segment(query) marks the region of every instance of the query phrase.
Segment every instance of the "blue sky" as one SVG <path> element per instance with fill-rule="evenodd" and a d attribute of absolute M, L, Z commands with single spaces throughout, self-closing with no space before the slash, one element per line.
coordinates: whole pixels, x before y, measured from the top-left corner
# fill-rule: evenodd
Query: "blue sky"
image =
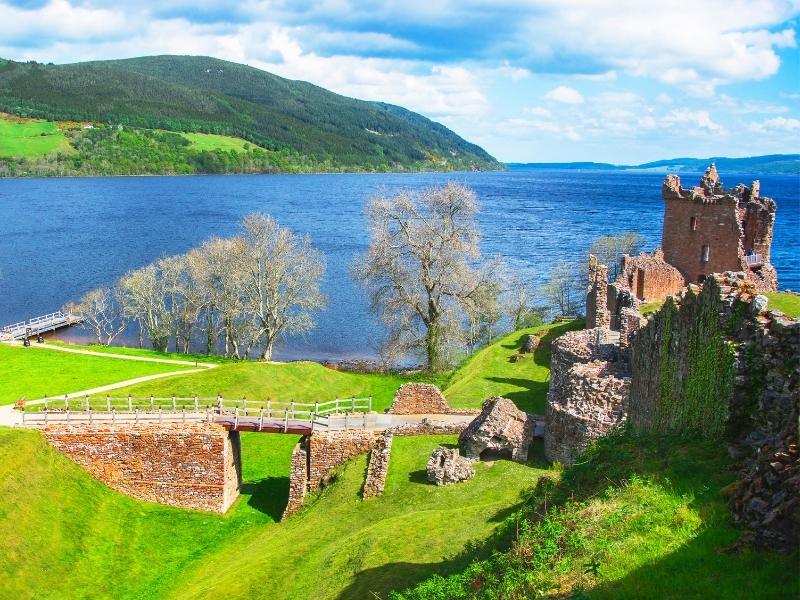
<path fill-rule="evenodd" d="M 0 0 L 0 56 L 13 59 L 65 62 L 159 54 L 205 54 L 252 65 L 289 78 L 307 80 L 348 96 L 397 103 L 441 122 L 504 161 L 593 161 L 633 163 L 679 156 L 739 156 L 800 151 L 800 52 L 797 47 L 800 22 L 800 0 L 641 1 L 631 0 L 412 0 L 383 2 L 338 0 L 248 0 L 228 4 L 203 0 Z"/>

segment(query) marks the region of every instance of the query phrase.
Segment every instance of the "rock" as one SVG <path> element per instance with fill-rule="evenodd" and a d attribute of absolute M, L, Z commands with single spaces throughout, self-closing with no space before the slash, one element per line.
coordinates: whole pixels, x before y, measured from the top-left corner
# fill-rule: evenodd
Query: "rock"
<path fill-rule="evenodd" d="M 430 482 L 440 486 L 455 483 L 473 478 L 476 474 L 470 460 L 461 456 L 458 449 L 450 449 L 443 447 L 438 447 L 432 454 L 427 464 L 427 477 Z"/>
<path fill-rule="evenodd" d="M 751 303 L 751 309 L 754 314 L 759 314 L 763 312 L 767 309 L 768 303 L 768 297 L 759 294 L 754 297 Z"/>
<path fill-rule="evenodd" d="M 521 360 L 525 358 L 525 354 L 515 354 L 511 356 L 510 361 L 513 363 L 519 362 Z"/>
<path fill-rule="evenodd" d="M 538 348 L 541 341 L 539 337 L 533 334 L 527 334 L 524 339 L 522 349 L 522 353 L 529 353 L 534 352 Z"/>
<path fill-rule="evenodd" d="M 535 421 L 534 417 L 518 409 L 511 400 L 499 397 L 494 397 L 484 401 L 481 414 L 469 424 L 459 437 L 459 442 L 468 458 L 479 459 L 482 452 L 488 449 L 496 451 L 510 451 L 512 459 L 521 462 L 527 461 L 528 450 L 534 434 L 535 426 Z"/>

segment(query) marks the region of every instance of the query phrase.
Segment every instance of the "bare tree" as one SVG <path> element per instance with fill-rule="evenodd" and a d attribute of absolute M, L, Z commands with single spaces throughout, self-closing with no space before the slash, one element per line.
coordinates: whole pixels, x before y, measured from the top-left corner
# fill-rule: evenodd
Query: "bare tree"
<path fill-rule="evenodd" d="M 597 238 L 591 245 L 589 252 L 597 257 L 599 263 L 609 267 L 611 280 L 615 280 L 618 276 L 622 258 L 623 255 L 635 255 L 640 252 L 643 244 L 643 237 L 638 233 L 633 231 L 629 231 L 618 235 L 610 235 Z"/>
<path fill-rule="evenodd" d="M 467 317 L 468 325 L 466 338 L 470 353 L 483 344 L 489 344 L 493 341 L 496 326 L 503 316 L 503 308 L 501 302 L 501 285 L 499 281 L 485 281 L 467 298 L 463 304 Z"/>
<path fill-rule="evenodd" d="M 510 319 L 513 330 L 517 330 L 539 324 L 542 320 L 541 309 L 534 305 L 536 297 L 531 286 L 532 277 L 529 273 L 521 272 L 512 272 L 507 276 L 502 296 L 502 302 L 507 315 Z"/>
<path fill-rule="evenodd" d="M 263 346 L 262 359 L 271 360 L 275 341 L 283 335 L 308 331 L 314 327 L 312 314 L 326 305 L 326 299 L 320 290 L 320 282 L 325 270 L 324 257 L 320 251 L 313 247 L 308 236 L 302 237 L 281 226 L 267 214 L 252 214 L 244 218 L 240 242 L 243 246 L 238 265 L 243 275 L 244 294 L 250 311 L 258 327 L 257 332 Z"/>
<path fill-rule="evenodd" d="M 355 262 L 353 271 L 355 279 L 367 287 L 373 308 L 389 326 L 389 343 L 394 345 L 397 353 L 417 352 L 424 356 L 428 370 L 437 371 L 446 366 L 445 349 L 460 333 L 464 308 L 489 279 L 488 269 L 480 268 L 479 237 L 475 216 L 478 209 L 475 194 L 466 186 L 450 183 L 444 186 L 417 191 L 404 191 L 393 197 L 379 196 L 369 202 L 366 211 L 371 233 L 369 250 Z"/>
<path fill-rule="evenodd" d="M 138 323 L 142 332 L 147 334 L 154 349 L 161 352 L 166 352 L 172 327 L 169 308 L 165 303 L 166 297 L 165 280 L 156 265 L 150 265 L 130 272 L 121 279 L 119 283 L 127 316 Z"/>
<path fill-rule="evenodd" d="M 552 267 L 548 281 L 542 288 L 543 294 L 553 308 L 563 315 L 576 315 L 581 309 L 585 300 L 579 270 L 569 263 L 563 262 L 556 264 Z"/>
<path fill-rule="evenodd" d="M 119 288 L 112 288 L 105 286 L 86 293 L 77 304 L 71 304 L 67 310 L 73 314 L 78 315 L 82 320 L 81 326 L 91 331 L 97 343 L 108 346 L 118 335 L 124 331 L 128 323 L 126 312 L 123 307 Z"/>

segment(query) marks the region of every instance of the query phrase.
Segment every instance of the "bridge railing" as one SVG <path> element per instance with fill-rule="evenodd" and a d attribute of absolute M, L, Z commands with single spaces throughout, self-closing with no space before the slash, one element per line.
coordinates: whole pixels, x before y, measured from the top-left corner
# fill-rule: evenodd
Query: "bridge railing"
<path fill-rule="evenodd" d="M 33 423 L 34 415 L 47 413 L 54 415 L 85 413 L 150 414 L 195 414 L 206 412 L 221 415 L 234 413 L 243 417 L 257 417 L 271 419 L 299 419 L 311 421 L 331 415 L 347 413 L 372 412 L 372 397 L 337 399 L 325 402 L 305 403 L 291 401 L 249 400 L 245 398 L 234 400 L 217 397 L 177 397 L 140 397 L 84 396 L 71 399 L 68 395 L 61 399 L 45 398 L 43 402 L 23 407 L 23 418 L 30 419 Z"/>
<path fill-rule="evenodd" d="M 34 412 L 26 411 L 22 413 L 22 426 L 39 427 L 54 424 L 111 424 L 120 423 L 147 424 L 206 421 L 213 421 L 213 414 L 210 409 L 198 412 L 182 409 L 173 411 L 161 409 L 151 412 L 136 409 L 132 411 L 121 410 L 101 411 L 87 410 L 74 410 Z"/>

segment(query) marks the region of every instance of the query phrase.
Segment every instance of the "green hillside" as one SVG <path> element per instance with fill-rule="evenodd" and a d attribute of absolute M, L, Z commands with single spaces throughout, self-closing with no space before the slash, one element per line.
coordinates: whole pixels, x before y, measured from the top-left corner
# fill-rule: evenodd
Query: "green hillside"
<path fill-rule="evenodd" d="M 502 167 L 481 148 L 464 140 L 444 126 L 398 106 L 350 99 L 308 83 L 285 79 L 255 68 L 207 57 L 157 56 L 131 59 L 59 65 L 8 61 L 0 63 L 0 109 L 14 115 L 57 121 L 86 121 L 113 126 L 114 137 L 120 134 L 118 128 L 216 134 L 240 138 L 266 150 L 282 154 L 319 170 L 423 170 L 497 169 Z M 78 131 L 75 137 L 97 137 L 97 131 Z"/>

